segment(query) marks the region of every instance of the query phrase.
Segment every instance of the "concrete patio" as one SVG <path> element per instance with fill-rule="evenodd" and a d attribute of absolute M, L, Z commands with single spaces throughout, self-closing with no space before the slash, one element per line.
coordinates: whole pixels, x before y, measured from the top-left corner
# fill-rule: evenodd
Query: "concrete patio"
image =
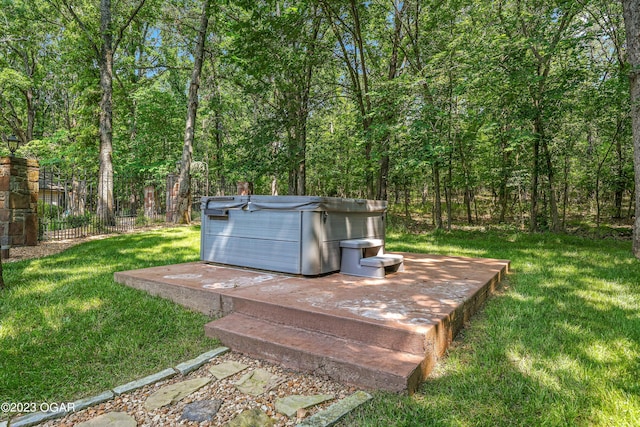
<path fill-rule="evenodd" d="M 255 357 L 277 362 L 289 368 L 310 371 L 365 388 L 413 392 L 428 374 L 464 324 L 481 306 L 509 269 L 509 261 L 501 260 L 405 253 L 405 271 L 392 274 L 382 279 L 362 278 L 335 273 L 317 277 L 306 277 L 197 262 L 114 273 L 116 281 L 174 301 L 179 304 L 217 318 L 205 326 L 205 333 L 220 340 L 232 349 Z"/>

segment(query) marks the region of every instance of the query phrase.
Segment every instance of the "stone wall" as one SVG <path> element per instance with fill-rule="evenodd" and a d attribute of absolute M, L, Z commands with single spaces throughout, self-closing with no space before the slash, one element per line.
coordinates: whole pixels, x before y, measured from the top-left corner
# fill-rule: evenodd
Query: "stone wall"
<path fill-rule="evenodd" d="M 37 206 L 39 186 L 38 180 L 39 176 L 39 166 L 36 160 L 11 157 L 0 157 L 0 236 L 3 245 L 18 246 L 35 246 L 38 242 L 38 227 Z"/>

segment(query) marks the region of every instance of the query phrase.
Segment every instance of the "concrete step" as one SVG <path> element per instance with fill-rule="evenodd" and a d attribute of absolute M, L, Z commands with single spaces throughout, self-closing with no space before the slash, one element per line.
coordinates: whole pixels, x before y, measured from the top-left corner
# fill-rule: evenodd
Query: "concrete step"
<path fill-rule="evenodd" d="M 366 321 L 366 318 L 346 317 L 344 313 L 340 313 L 315 310 L 306 307 L 302 309 L 276 303 L 250 299 L 245 297 L 232 297 L 232 305 L 234 313 L 241 313 L 273 323 L 309 330 L 344 339 L 355 340 L 372 345 L 393 350 L 421 355 L 425 355 L 427 337 L 434 331 L 427 326 L 420 327 L 412 326 L 404 326 L 395 324 L 391 327 L 374 321 Z"/>
<path fill-rule="evenodd" d="M 283 365 L 289 368 L 310 371 L 320 375 L 327 375 L 338 381 L 370 389 L 379 389 L 397 392 L 408 390 L 413 393 L 430 367 L 425 356 L 391 350 L 357 341 L 340 338 L 320 333 L 266 321 L 241 313 L 236 312 L 205 325 L 205 335 L 220 339 L 222 343 L 236 351 L 242 352 L 255 357 L 265 358 Z"/>

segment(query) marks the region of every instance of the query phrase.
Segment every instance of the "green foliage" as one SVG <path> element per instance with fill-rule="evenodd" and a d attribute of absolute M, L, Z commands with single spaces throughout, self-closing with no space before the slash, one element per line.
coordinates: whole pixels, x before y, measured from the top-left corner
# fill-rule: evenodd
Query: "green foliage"
<path fill-rule="evenodd" d="M 47 203 L 42 200 L 38 200 L 37 209 L 40 218 L 56 219 L 60 218 L 64 213 L 63 208 L 57 205 Z"/>
<path fill-rule="evenodd" d="M 94 218 L 94 214 L 86 213 L 82 215 L 69 215 L 65 217 L 66 224 L 69 228 L 73 228 L 85 226 L 89 225 Z"/>
<path fill-rule="evenodd" d="M 271 0 L 215 3 L 212 11 L 195 131 L 193 160 L 206 162 L 212 194 L 239 181 L 252 181 L 256 192 L 299 193 L 353 197 L 385 197 L 391 200 L 429 199 L 436 216 L 436 192 L 454 220 L 495 221 L 525 224 L 533 214 L 552 228 L 557 212 L 565 225 L 572 214 L 599 221 L 608 218 L 627 220 L 632 209 L 633 178 L 628 69 L 625 62 L 622 10 L 619 2 L 489 1 L 366 2 L 302 0 L 284 3 Z M 87 26 L 83 30 L 56 1 L 3 0 L 0 31 L 0 132 L 31 139 L 19 154 L 37 158 L 42 165 L 98 173 L 100 92 L 98 63 L 90 37 L 99 38 L 99 11 L 95 3 L 77 2 L 71 6 Z M 123 33 L 114 63 L 113 124 L 113 158 L 116 175 L 129 177 L 141 184 L 162 184 L 180 158 L 185 129 L 185 117 L 200 1 L 173 0 L 165 2 L 147 2 Z M 137 3 L 129 0 L 112 4 L 114 29 L 121 25 Z M 483 212 L 472 212 L 478 199 L 493 201 Z"/>

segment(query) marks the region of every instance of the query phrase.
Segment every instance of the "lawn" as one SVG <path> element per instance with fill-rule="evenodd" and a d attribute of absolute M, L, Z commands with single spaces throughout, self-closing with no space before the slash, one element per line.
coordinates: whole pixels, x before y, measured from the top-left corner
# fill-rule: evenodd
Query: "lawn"
<path fill-rule="evenodd" d="M 640 425 L 640 262 L 632 257 L 630 241 L 592 240 L 580 237 L 545 234 L 528 235 L 512 231 L 476 231 L 434 232 L 418 235 L 388 233 L 388 250 L 512 259 L 511 273 L 500 292 L 488 301 L 482 311 L 467 325 L 430 377 L 413 397 L 376 393 L 374 401 L 346 418 L 340 425 L 347 426 L 634 426 Z"/>
<path fill-rule="evenodd" d="M 630 242 L 548 234 L 527 234 L 510 230 L 417 233 L 388 232 L 387 250 L 512 259 L 512 271 L 500 290 L 464 329 L 430 377 L 412 397 L 375 392 L 373 400 L 340 422 L 344 426 L 484 426 L 542 425 L 559 426 L 640 426 L 640 263 L 631 256 Z M 0 402 L 65 401 L 90 395 L 175 364 L 216 346 L 216 342 L 205 338 L 202 327 L 207 318 L 160 299 L 115 283 L 112 272 L 145 267 L 198 260 L 199 228 L 186 227 L 119 236 L 85 243 L 55 256 L 5 265 L 5 280 L 10 288 L 0 294 Z"/>
<path fill-rule="evenodd" d="M 44 258 L 4 264 L 4 276 L 8 289 L 0 292 L 0 402 L 65 402 L 99 393 L 113 387 L 172 366 L 217 346 L 217 341 L 205 338 L 203 327 L 208 318 L 167 301 L 113 282 L 113 272 L 197 260 L 199 256 L 199 228 L 182 227 L 136 234 L 122 235 L 84 243 L 59 254 Z"/>

